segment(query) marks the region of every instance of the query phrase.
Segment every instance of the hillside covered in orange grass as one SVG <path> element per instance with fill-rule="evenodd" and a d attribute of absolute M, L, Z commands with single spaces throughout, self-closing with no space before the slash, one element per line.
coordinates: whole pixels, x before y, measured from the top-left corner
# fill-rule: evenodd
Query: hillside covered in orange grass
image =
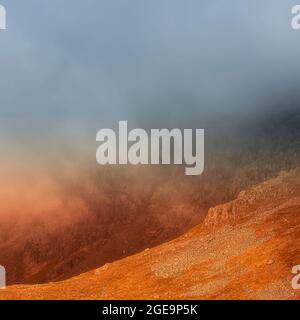
<path fill-rule="evenodd" d="M 294 290 L 291 285 L 293 275 L 291 271 L 294 265 L 300 264 L 300 168 L 289 172 L 282 172 L 279 176 L 240 193 L 236 200 L 211 209 L 204 222 L 177 239 L 143 252 L 109 264 L 65 281 L 40 285 L 28 285 L 12 286 L 0 291 L 0 299 L 300 299 L 300 290 Z"/>

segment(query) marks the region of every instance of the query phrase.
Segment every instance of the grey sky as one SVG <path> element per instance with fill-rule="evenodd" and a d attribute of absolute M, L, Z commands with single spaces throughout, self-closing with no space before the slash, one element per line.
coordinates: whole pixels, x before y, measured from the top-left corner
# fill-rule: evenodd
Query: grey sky
<path fill-rule="evenodd" d="M 234 114 L 237 119 L 248 114 L 262 112 L 275 107 L 270 101 L 274 95 L 274 102 L 291 90 L 296 90 L 300 80 L 300 33 L 291 29 L 291 7 L 298 2 L 285 0 L 203 0 L 150 0 L 84 0 L 50 0 L 0 0 L 7 10 L 8 30 L 0 33 L 0 121 L 2 137 L 23 134 L 61 134 L 67 137 L 74 132 L 79 135 L 92 135 L 103 126 L 108 127 L 120 120 L 132 120 L 132 125 L 148 127 L 201 126 L 208 119 L 223 119 Z"/>

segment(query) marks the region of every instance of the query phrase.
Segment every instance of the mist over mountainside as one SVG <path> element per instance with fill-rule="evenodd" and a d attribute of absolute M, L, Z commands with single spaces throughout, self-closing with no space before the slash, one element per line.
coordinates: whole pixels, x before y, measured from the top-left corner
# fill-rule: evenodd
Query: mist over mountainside
<path fill-rule="evenodd" d="M 62 290 L 64 296 L 77 297 L 138 298 L 251 297 L 268 295 L 294 297 L 283 282 L 300 253 L 294 242 L 299 243 L 299 170 L 294 171 L 300 164 L 300 31 L 295 31 L 291 25 L 293 0 L 214 1 L 210 0 L 130 0 L 65 0 L 37 1 L 0 0 L 7 13 L 7 29 L 0 32 L 0 264 L 6 268 L 8 285 L 25 284 L 49 284 L 42 293 L 30 286 L 21 288 L 40 297 L 59 296 L 56 289 Z M 119 121 L 128 121 L 128 129 L 141 128 L 148 132 L 152 129 L 205 129 L 205 169 L 201 176 L 185 176 L 185 166 L 161 165 L 135 166 L 127 165 L 99 166 L 95 158 L 99 145 L 96 136 L 100 129 L 110 128 L 116 133 Z M 20 287 L 12 287 L 0 294 L 19 297 Z M 128 293 L 121 285 L 121 279 L 128 271 Z M 71 277 L 91 272 L 78 277 L 83 284 L 76 287 Z M 247 286 L 247 278 L 253 287 L 242 292 L 239 283 Z M 76 289 L 85 290 L 88 285 L 92 289 L 81 294 Z M 190 289 L 186 292 L 181 291 L 183 284 Z M 66 281 L 55 285 L 48 282 Z M 98 281 L 103 284 L 99 293 Z"/>
<path fill-rule="evenodd" d="M 231 202 L 210 209 L 208 216 L 203 223 L 195 227 L 177 239 L 91 271 L 65 281 L 35 286 L 12 286 L 0 291 L 0 299 L 288 299 L 295 300 L 300 298 L 300 291 L 292 287 L 292 267 L 299 265 L 300 207 L 300 168 L 287 172 L 282 172 L 276 177 L 241 192 L 236 199 Z"/>
<path fill-rule="evenodd" d="M 43 187 L 44 192 L 37 192 L 29 181 L 24 185 L 22 193 L 30 192 L 33 200 L 28 200 L 31 205 L 17 208 L 11 216 L 3 212 L 0 219 L 4 222 L 0 224 L 0 263 L 7 268 L 9 283 L 40 283 L 68 278 L 156 245 L 176 237 L 203 220 L 209 208 L 234 199 L 239 192 L 278 174 L 282 170 L 289 170 L 299 165 L 300 155 L 300 133 L 299 108 L 266 114 L 264 118 L 249 120 L 239 125 L 223 129 L 222 135 L 206 130 L 206 161 L 204 175 L 194 178 L 186 177 L 181 167 L 166 168 L 162 166 L 156 167 L 83 167 L 70 175 L 59 171 L 51 178 L 51 188 Z M 15 201 L 22 203 L 22 197 L 17 195 Z M 52 199 L 49 195 L 52 189 L 56 190 Z"/>

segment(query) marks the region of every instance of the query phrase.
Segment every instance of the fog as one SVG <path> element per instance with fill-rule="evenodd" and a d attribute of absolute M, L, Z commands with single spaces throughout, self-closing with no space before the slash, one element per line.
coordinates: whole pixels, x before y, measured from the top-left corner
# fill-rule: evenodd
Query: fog
<path fill-rule="evenodd" d="M 291 28 L 291 9 L 296 1 L 268 0 L 241 1 L 237 0 L 150 0 L 92 0 L 80 1 L 0 0 L 7 10 L 7 30 L 0 32 L 0 147 L 1 151 L 0 216 L 1 264 L 7 267 L 10 283 L 23 282 L 35 283 L 61 279 L 90 270 L 106 263 L 174 238 L 201 221 L 210 207 L 233 199 L 242 190 L 276 175 L 282 169 L 287 170 L 299 165 L 300 147 L 299 85 L 300 81 L 300 33 Z M 96 164 L 96 133 L 103 128 L 116 129 L 120 120 L 127 120 L 129 128 L 158 129 L 162 128 L 205 129 L 205 168 L 203 176 L 191 177 L 184 176 L 184 167 L 101 167 Z M 51 268 L 45 273 L 44 266 Z"/>
<path fill-rule="evenodd" d="M 128 120 L 134 126 L 148 128 L 175 127 L 188 128 L 192 127 L 205 128 L 212 131 L 221 126 L 233 126 L 249 116 L 261 117 L 263 113 L 287 108 L 287 98 L 297 92 L 300 75 L 300 33 L 291 29 L 291 9 L 296 1 L 267 0 L 237 1 L 203 1 L 193 0 L 186 2 L 179 0 L 148 1 L 134 0 L 130 1 L 112 0 L 63 1 L 55 0 L 44 2 L 36 0 L 19 1 L 13 0 L 1 0 L 7 11 L 7 30 L 0 33 L 0 104 L 1 140 L 18 145 L 29 141 L 34 149 L 44 146 L 47 140 L 64 140 L 74 148 L 82 147 L 83 141 L 94 142 L 97 130 L 104 127 L 116 126 L 119 120 Z"/>

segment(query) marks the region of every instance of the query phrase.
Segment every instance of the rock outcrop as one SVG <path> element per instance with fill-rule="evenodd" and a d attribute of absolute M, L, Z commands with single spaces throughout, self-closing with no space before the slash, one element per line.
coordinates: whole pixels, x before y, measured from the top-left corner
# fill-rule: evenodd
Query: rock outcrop
<path fill-rule="evenodd" d="M 254 213 L 261 208 L 270 208 L 275 207 L 289 199 L 290 199 L 299 194 L 300 184 L 300 169 L 297 169 L 291 172 L 281 172 L 278 177 L 274 178 L 245 191 L 240 192 L 236 200 L 226 203 L 209 209 L 208 214 L 204 222 L 205 226 L 210 229 L 215 229 L 224 225 L 225 224 L 233 224 L 249 215 L 249 214 Z"/>

